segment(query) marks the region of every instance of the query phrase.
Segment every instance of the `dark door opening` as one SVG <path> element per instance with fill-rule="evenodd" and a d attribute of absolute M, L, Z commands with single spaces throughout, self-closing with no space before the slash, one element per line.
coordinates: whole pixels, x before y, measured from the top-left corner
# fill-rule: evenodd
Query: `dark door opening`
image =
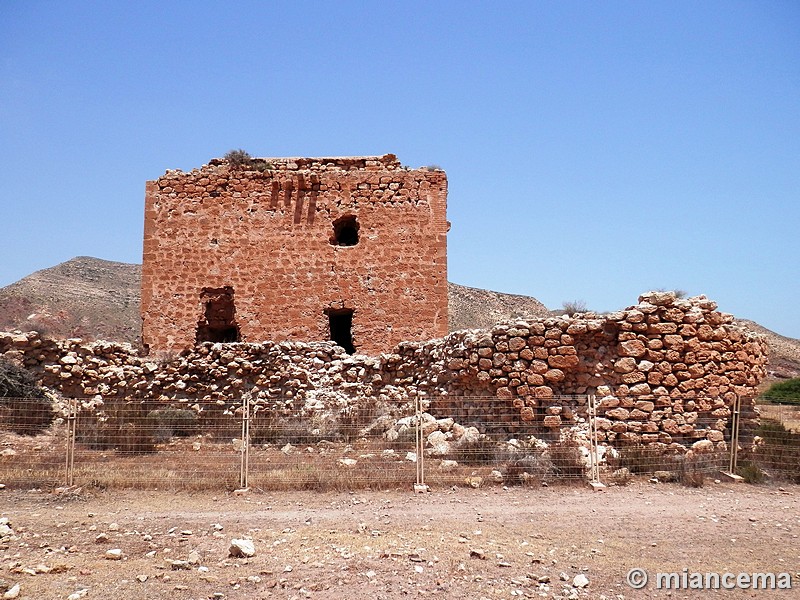
<path fill-rule="evenodd" d="M 232 287 L 227 286 L 223 288 L 204 288 L 201 293 L 201 302 L 203 306 L 203 317 L 199 320 L 196 335 L 196 343 L 209 342 L 218 343 L 238 342 L 240 338 L 239 328 L 235 320 L 235 308 Z"/>
<path fill-rule="evenodd" d="M 352 327 L 353 309 L 342 309 L 342 310 L 328 311 L 330 335 L 330 339 L 345 349 L 348 354 L 354 354 L 355 352 L 352 335 Z"/>

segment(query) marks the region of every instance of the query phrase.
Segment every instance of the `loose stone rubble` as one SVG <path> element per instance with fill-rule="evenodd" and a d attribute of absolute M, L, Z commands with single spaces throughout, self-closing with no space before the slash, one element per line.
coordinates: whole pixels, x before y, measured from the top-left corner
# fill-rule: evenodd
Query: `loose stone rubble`
<path fill-rule="evenodd" d="M 431 455 L 446 456 L 453 445 L 488 433 L 502 439 L 559 432 L 566 427 L 586 428 L 590 395 L 596 395 L 599 438 L 613 445 L 628 443 L 691 444 L 704 439 L 721 449 L 733 402 L 740 396 L 744 418 L 755 417 L 752 408 L 757 386 L 766 373 L 767 345 L 763 337 L 736 323 L 731 315 L 718 312 L 716 303 L 702 296 L 682 300 L 669 291 L 643 294 L 636 305 L 604 316 L 591 313 L 515 322 L 484 330 L 462 330 L 432 341 L 400 343 L 392 353 L 378 356 L 348 355 L 332 342 L 306 342 L 203 344 L 173 356 L 143 356 L 128 344 L 44 339 L 35 333 L 0 333 L 0 355 L 33 371 L 58 400 L 78 398 L 83 409 L 102 411 L 117 401 L 145 401 L 152 410 L 162 406 L 183 407 L 205 419 L 241 411 L 243 395 L 249 396 L 253 412 L 274 419 L 298 417 L 308 419 L 323 432 L 333 422 L 358 426 L 362 432 L 382 433 L 391 441 L 413 425 L 407 418 L 417 401 L 427 414 L 425 432 Z"/>

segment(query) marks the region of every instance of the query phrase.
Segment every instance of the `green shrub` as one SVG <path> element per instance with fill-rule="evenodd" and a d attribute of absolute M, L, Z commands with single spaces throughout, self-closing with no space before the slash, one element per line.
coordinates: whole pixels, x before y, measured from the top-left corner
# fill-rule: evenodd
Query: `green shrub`
<path fill-rule="evenodd" d="M 455 444 L 448 456 L 448 458 L 467 465 L 493 465 L 498 463 L 502 458 L 499 454 L 498 444 L 489 437 L 485 435 L 482 435 L 472 440 Z"/>
<path fill-rule="evenodd" d="M 187 437 L 197 432 L 198 428 L 198 416 L 195 411 L 188 409 L 183 409 L 168 407 L 150 411 L 147 415 L 147 418 L 150 422 L 150 426 L 154 431 L 156 438 L 160 440 L 165 440 L 174 436 L 183 437 Z"/>
<path fill-rule="evenodd" d="M 22 435 L 34 435 L 49 427 L 56 416 L 51 401 L 45 397 L 44 390 L 37 385 L 34 375 L 25 369 L 4 360 L 0 360 L 0 426 Z"/>
<path fill-rule="evenodd" d="M 273 164 L 262 159 L 251 159 L 250 166 L 255 170 L 259 172 L 271 171 L 275 169 Z"/>
<path fill-rule="evenodd" d="M 224 157 L 232 169 L 239 170 L 249 170 L 261 172 L 271 171 L 275 169 L 273 164 L 261 158 L 254 158 L 247 151 L 240 149 L 229 151 Z"/>
<path fill-rule="evenodd" d="M 609 465 L 616 469 L 626 468 L 633 474 L 651 474 L 657 471 L 675 472 L 678 468 L 678 461 L 675 454 L 666 454 L 663 449 L 656 446 L 641 444 L 634 444 L 621 447 L 617 457 L 609 459 Z"/>
<path fill-rule="evenodd" d="M 795 378 L 784 381 L 775 383 L 762 395 L 762 399 L 766 401 L 781 404 L 795 404 L 800 405 L 800 378 Z"/>
<path fill-rule="evenodd" d="M 672 292 L 677 299 L 683 299 L 688 295 L 686 291 L 682 289 L 673 289 L 659 288 L 655 291 L 664 292 Z"/>
<path fill-rule="evenodd" d="M 559 477 L 565 477 L 576 478 L 585 477 L 586 473 L 586 466 L 577 444 L 577 440 L 569 436 L 564 437 L 564 438 L 552 443 L 549 448 L 549 457 L 552 462 L 554 474 Z"/>
<path fill-rule="evenodd" d="M 681 484 L 688 487 L 697 488 L 703 487 L 705 480 L 706 473 L 712 469 L 711 457 L 702 455 L 689 458 L 684 454 L 679 461 L 678 477 Z"/>
<path fill-rule="evenodd" d="M 0 398 L 40 398 L 44 397 L 44 391 L 37 385 L 36 380 L 32 373 L 23 368 L 5 360 L 0 359 Z"/>
<path fill-rule="evenodd" d="M 237 150 L 232 150 L 225 154 L 224 158 L 233 169 L 244 169 L 252 165 L 253 160 L 249 153 L 242 149 L 235 149 Z"/>
<path fill-rule="evenodd" d="M 128 454 L 144 454 L 156 452 L 156 436 L 148 414 L 152 411 L 142 402 L 119 400 L 112 400 L 106 404 L 102 411 L 79 414 L 76 429 L 76 441 L 97 450 L 113 450 Z"/>
<path fill-rule="evenodd" d="M 281 446 L 286 444 L 299 445 L 308 445 L 315 444 L 325 438 L 325 434 L 306 418 L 298 417 L 278 417 L 270 411 L 260 411 L 251 417 L 249 432 L 251 443 L 256 444 L 275 444 Z"/>
<path fill-rule="evenodd" d="M 737 469 L 737 474 L 743 478 L 746 483 L 755 484 L 762 483 L 765 478 L 764 472 L 762 470 L 756 463 L 751 460 L 744 460 L 739 463 Z"/>

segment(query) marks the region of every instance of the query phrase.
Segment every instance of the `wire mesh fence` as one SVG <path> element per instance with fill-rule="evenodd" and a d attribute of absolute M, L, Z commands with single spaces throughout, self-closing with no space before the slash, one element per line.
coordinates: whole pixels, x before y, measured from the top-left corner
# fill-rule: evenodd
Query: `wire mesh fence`
<path fill-rule="evenodd" d="M 758 431 L 749 431 L 733 444 L 732 420 L 709 411 L 687 411 L 686 416 L 671 415 L 676 435 L 668 436 L 644 420 L 614 421 L 604 417 L 594 396 L 562 396 L 543 404 L 481 396 L 418 398 L 401 410 L 372 410 L 344 419 L 341 412 L 327 415 L 284 414 L 250 402 L 247 396 L 236 409 L 199 410 L 186 404 L 171 405 L 131 398 L 108 400 L 102 405 L 74 398 L 55 411 L 49 402 L 14 399 L 0 400 L 0 484 L 17 487 L 93 486 L 99 488 L 185 489 L 332 490 L 502 485 L 533 485 L 560 480 L 587 480 L 622 484 L 637 475 L 655 475 L 661 480 L 677 480 L 692 485 L 717 472 L 736 468 L 750 481 L 769 477 L 796 478 L 800 457 L 798 410 L 774 405 L 763 410 Z"/>
<path fill-rule="evenodd" d="M 738 457 L 738 465 L 737 472 L 748 482 L 758 483 L 770 479 L 777 479 L 800 483 L 800 405 L 777 404 L 773 398 L 761 397 L 758 402 L 759 423 L 752 436 L 742 441 Z"/>

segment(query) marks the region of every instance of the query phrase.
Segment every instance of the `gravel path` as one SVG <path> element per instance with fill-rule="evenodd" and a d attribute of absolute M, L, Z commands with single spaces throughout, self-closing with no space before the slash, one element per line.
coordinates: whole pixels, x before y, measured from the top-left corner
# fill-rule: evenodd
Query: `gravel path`
<path fill-rule="evenodd" d="M 701 598 L 800 597 L 800 486 L 773 487 L 707 483 L 703 488 L 691 489 L 669 484 L 634 483 L 596 493 L 585 487 L 446 489 L 423 495 L 400 491 L 324 494 L 303 492 L 233 495 L 108 491 L 63 495 L 5 490 L 0 493 L 0 517 L 5 517 L 12 532 L 0 541 L 0 577 L 8 588 L 19 583 L 19 598 L 52 599 L 181 599 L 339 598 L 371 600 L 433 596 L 443 598 Z M 715 592 L 684 590 L 631 589 L 624 578 L 634 566 L 648 570 L 653 580 L 656 572 L 791 572 L 792 591 L 719 590 Z M 230 558 L 227 551 L 233 538 L 252 539 L 257 553 L 251 558 Z"/>

